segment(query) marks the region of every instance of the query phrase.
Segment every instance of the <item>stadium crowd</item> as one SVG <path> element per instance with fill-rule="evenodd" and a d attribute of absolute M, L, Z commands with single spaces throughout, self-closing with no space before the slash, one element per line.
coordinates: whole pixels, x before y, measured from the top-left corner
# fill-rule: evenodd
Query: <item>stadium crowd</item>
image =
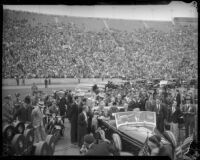
<path fill-rule="evenodd" d="M 3 78 L 15 78 L 16 76 L 30 78 L 61 78 L 66 77 L 70 78 L 111 77 L 152 78 L 162 78 L 166 74 L 170 77 L 179 78 L 184 80 L 193 78 L 197 78 L 197 31 L 191 26 L 175 26 L 168 32 L 152 29 L 154 28 L 142 28 L 131 32 L 121 31 L 114 29 L 104 29 L 99 32 L 89 31 L 85 31 L 83 27 L 77 26 L 72 23 L 65 24 L 59 23 L 52 23 L 47 26 L 40 24 L 34 26 L 29 24 L 25 19 L 21 21 L 10 19 L 8 16 L 3 23 L 3 58 L 2 62 L 3 72 Z M 179 88 L 174 89 L 154 90 L 153 92 L 141 85 L 129 86 L 131 84 L 124 84 L 120 87 L 107 89 L 103 91 L 99 91 L 97 86 L 91 93 L 90 99 L 85 96 L 81 99 L 70 91 L 65 93 L 62 97 L 56 95 L 56 93 L 49 95 L 42 95 L 35 83 L 32 87 L 32 94 L 26 96 L 24 100 L 20 100 L 20 94 L 16 94 L 16 100 L 9 96 L 4 97 L 4 101 L 2 109 L 2 119 L 3 123 L 9 123 L 17 119 L 24 122 L 31 121 L 35 129 L 36 141 L 45 137 L 45 130 L 43 122 L 43 113 L 41 110 L 46 107 L 53 113 L 58 114 L 69 119 L 71 126 L 71 143 L 78 145 L 81 152 L 87 151 L 86 155 L 106 155 L 115 154 L 112 149 L 106 151 L 102 150 L 109 146 L 105 144 L 101 146 L 97 145 L 95 149 L 88 151 L 94 142 L 94 137 L 90 133 L 94 134 L 97 129 L 93 123 L 94 112 L 91 111 L 94 106 L 98 106 L 98 112 L 101 116 L 113 118 L 112 113 L 119 111 L 117 106 L 123 106 L 127 112 L 135 110 L 156 112 L 157 128 L 162 134 L 166 130 L 171 130 L 179 144 L 180 142 L 180 129 L 185 128 L 185 138 L 195 133 L 197 118 L 197 94 L 192 91 L 188 88 L 184 91 L 180 91 Z M 101 140 L 108 141 L 105 137 L 104 133 L 100 133 Z M 103 108 L 110 105 L 110 110 L 105 113 Z M 45 79 L 45 85 L 47 88 L 47 79 Z M 173 159 L 173 155 L 166 155 Z M 158 153 L 153 155 L 162 155 Z"/>
<path fill-rule="evenodd" d="M 34 26 L 28 23 L 25 19 L 21 21 L 10 19 L 9 18 L 4 19 L 3 28 L 3 78 L 13 78 L 17 75 L 21 77 L 25 76 L 26 78 L 33 77 L 39 78 L 50 77 L 66 77 L 70 78 L 75 77 L 120 77 L 120 76 L 136 78 L 149 77 L 163 77 L 163 72 L 170 76 L 185 79 L 189 77 L 197 78 L 197 31 L 191 26 L 175 26 L 169 31 L 156 30 L 152 28 L 143 28 L 130 32 L 113 29 L 104 29 L 98 32 L 92 31 L 85 31 L 84 27 L 78 26 L 72 23 L 65 24 L 59 23 L 49 23 L 48 25 L 38 24 Z"/>

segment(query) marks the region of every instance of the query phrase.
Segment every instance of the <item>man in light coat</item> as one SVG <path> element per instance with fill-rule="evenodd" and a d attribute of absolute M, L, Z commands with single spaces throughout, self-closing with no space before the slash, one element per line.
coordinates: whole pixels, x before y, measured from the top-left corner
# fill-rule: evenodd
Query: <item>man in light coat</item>
<path fill-rule="evenodd" d="M 44 102 L 43 104 L 40 100 L 37 105 L 34 108 L 31 115 L 32 123 L 33 126 L 35 130 L 34 129 L 35 133 L 35 142 L 37 143 L 42 140 L 45 140 L 46 139 L 46 135 L 43 122 L 43 115 L 42 110 L 41 110 L 44 105 Z"/>

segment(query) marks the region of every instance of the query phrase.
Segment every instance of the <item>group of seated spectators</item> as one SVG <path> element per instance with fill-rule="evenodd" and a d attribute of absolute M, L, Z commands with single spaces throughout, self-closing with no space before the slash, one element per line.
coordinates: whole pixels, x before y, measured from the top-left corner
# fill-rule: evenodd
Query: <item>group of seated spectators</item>
<path fill-rule="evenodd" d="M 71 78 L 78 77 L 82 78 L 87 77 L 107 77 L 132 76 L 132 78 L 141 77 L 163 77 L 163 73 L 175 77 L 180 77 L 184 79 L 188 77 L 197 77 L 197 32 L 193 26 L 175 26 L 169 31 L 163 31 L 152 28 L 143 28 L 129 32 L 110 28 L 110 30 L 104 29 L 100 31 L 85 31 L 83 27 L 77 25 L 72 23 L 64 24 L 59 22 L 46 25 L 40 23 L 32 25 L 26 19 L 22 20 L 14 19 L 10 17 L 5 17 L 3 23 L 3 78 L 14 78 L 16 75 L 35 78 L 54 77 L 66 77 Z"/>

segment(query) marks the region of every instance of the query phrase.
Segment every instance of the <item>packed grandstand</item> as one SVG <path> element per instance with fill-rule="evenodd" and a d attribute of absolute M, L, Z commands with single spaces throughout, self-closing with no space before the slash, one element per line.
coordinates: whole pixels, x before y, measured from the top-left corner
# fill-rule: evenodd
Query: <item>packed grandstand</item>
<path fill-rule="evenodd" d="M 82 18 L 62 16 L 45 15 L 19 11 L 3 10 L 3 78 L 13 78 L 17 75 L 29 78 L 35 78 L 52 77 L 61 78 L 65 77 L 70 78 L 79 77 L 83 78 L 100 77 L 117 77 L 144 78 L 163 78 L 164 74 L 171 77 L 185 79 L 189 77 L 197 78 L 197 20 L 194 22 L 184 23 L 187 25 L 181 25 L 180 21 L 170 22 L 139 21 L 129 20 L 96 19 L 94 18 Z"/>

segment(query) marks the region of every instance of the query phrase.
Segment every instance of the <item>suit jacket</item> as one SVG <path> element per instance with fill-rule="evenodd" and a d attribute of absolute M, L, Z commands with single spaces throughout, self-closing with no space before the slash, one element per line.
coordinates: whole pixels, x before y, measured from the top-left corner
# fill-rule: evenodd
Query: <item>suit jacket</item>
<path fill-rule="evenodd" d="M 83 143 L 83 137 L 87 134 L 88 130 L 88 127 L 87 129 L 88 125 L 88 121 L 87 123 L 86 120 L 85 116 L 83 112 L 81 112 L 78 117 L 78 139 L 79 143 Z"/>
<path fill-rule="evenodd" d="M 128 105 L 128 111 L 131 111 L 135 108 L 137 107 L 135 107 L 136 103 L 136 102 L 132 100 Z"/>
<path fill-rule="evenodd" d="M 155 103 L 154 99 L 151 103 L 148 99 L 145 104 L 145 110 L 148 111 L 152 111 L 152 113 L 155 109 L 154 110 Z"/>
<path fill-rule="evenodd" d="M 138 108 L 142 111 L 144 111 L 145 107 L 145 103 L 142 98 L 141 100 L 137 101 L 135 109 L 136 108 Z"/>
<path fill-rule="evenodd" d="M 196 115 L 196 110 L 194 105 L 190 104 L 188 108 L 187 105 L 188 104 L 184 105 L 182 109 L 183 111 L 185 121 L 194 121 L 195 113 Z"/>
<path fill-rule="evenodd" d="M 86 127 L 87 129 L 88 122 L 85 117 L 84 113 L 82 112 L 81 112 L 78 117 L 78 126 L 84 128 Z"/>
<path fill-rule="evenodd" d="M 32 112 L 31 116 L 32 120 L 32 124 L 34 127 L 38 127 L 42 125 L 43 125 L 43 115 L 39 107 L 37 105 L 36 108 L 33 109 Z"/>
<path fill-rule="evenodd" d="M 157 106 L 155 103 L 153 108 L 154 112 L 156 112 L 156 115 L 157 119 L 164 119 L 162 120 L 166 119 L 167 111 L 167 106 L 163 103 L 160 104 L 160 109 L 158 110 Z"/>
<path fill-rule="evenodd" d="M 59 104 L 60 114 L 61 115 L 65 115 L 66 110 L 65 105 L 67 105 L 67 101 L 63 96 L 60 100 Z"/>
<path fill-rule="evenodd" d="M 31 122 L 31 115 L 33 108 L 31 104 L 27 104 L 26 111 L 27 117 L 27 121 L 30 122 Z"/>
<path fill-rule="evenodd" d="M 84 155 L 89 156 L 107 156 L 111 155 L 109 149 L 110 151 L 109 146 L 109 144 L 107 142 L 103 142 L 98 144 L 93 144 L 86 154 Z"/>
<path fill-rule="evenodd" d="M 178 123 L 179 121 L 179 119 L 182 115 L 182 113 L 180 109 L 177 109 L 177 111 L 176 109 L 174 113 L 172 113 L 172 122 L 174 123 Z"/>
<path fill-rule="evenodd" d="M 14 118 L 15 120 L 18 116 L 18 120 L 24 122 L 28 121 L 27 120 L 27 115 L 28 117 L 27 113 L 27 109 L 23 106 L 21 106 L 17 111 L 14 116 Z"/>
<path fill-rule="evenodd" d="M 71 124 L 71 142 L 77 142 L 78 134 L 77 129 L 78 131 L 78 105 L 75 103 L 73 103 L 71 109 L 69 116 L 69 117 Z"/>
<path fill-rule="evenodd" d="M 78 106 L 78 113 L 79 115 L 82 111 L 83 103 L 81 102 Z"/>
<path fill-rule="evenodd" d="M 70 121 L 76 120 L 77 122 L 78 116 L 78 105 L 75 103 L 73 103 L 71 107 L 69 118 L 72 120 Z"/>
<path fill-rule="evenodd" d="M 90 133 L 92 128 L 91 129 L 92 125 L 92 121 L 93 115 L 92 110 L 90 110 L 87 112 L 88 122 L 88 133 Z"/>
<path fill-rule="evenodd" d="M 180 105 L 181 101 L 181 96 L 179 92 L 176 97 L 177 105 Z"/>

